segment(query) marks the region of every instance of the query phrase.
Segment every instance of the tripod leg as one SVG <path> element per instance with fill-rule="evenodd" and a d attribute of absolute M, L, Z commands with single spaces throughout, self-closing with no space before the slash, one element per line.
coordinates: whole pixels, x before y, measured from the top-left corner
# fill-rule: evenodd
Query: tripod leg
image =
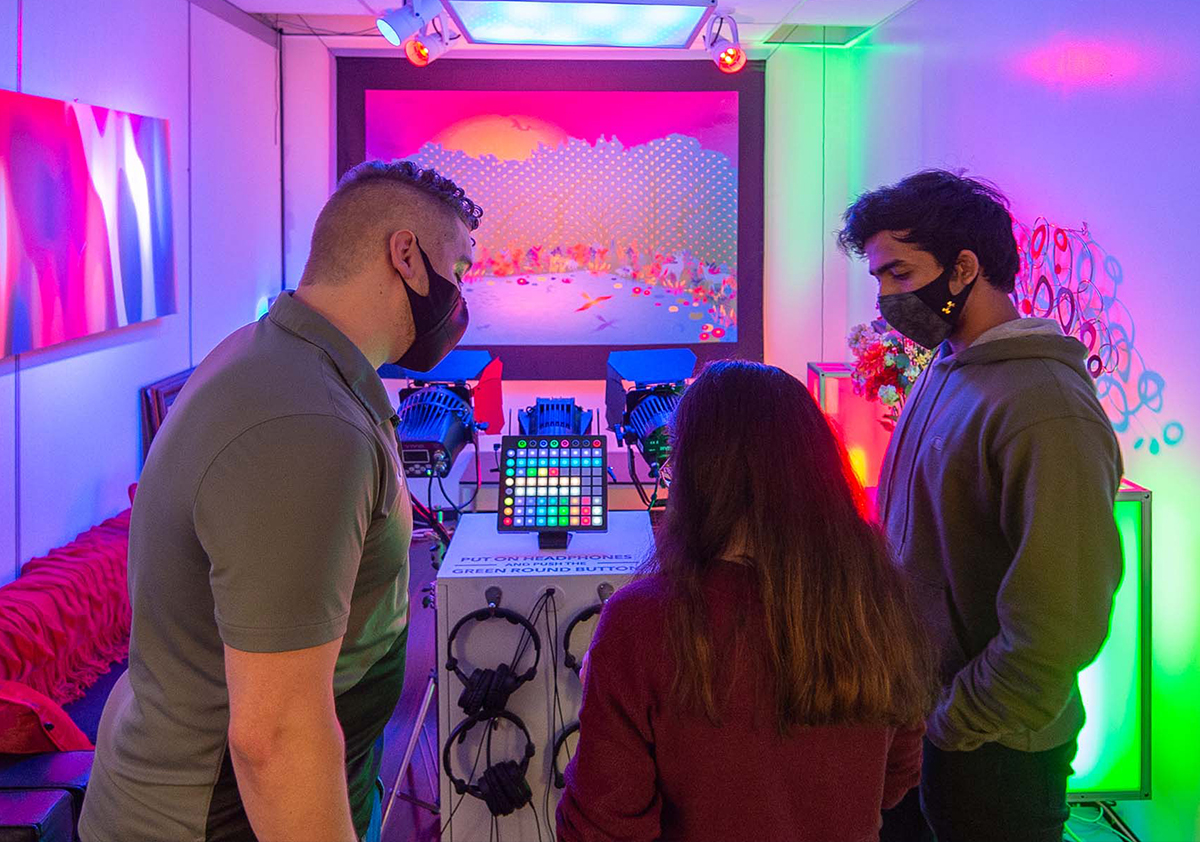
<path fill-rule="evenodd" d="M 393 806 L 401 784 L 410 764 L 427 715 L 431 705 L 436 686 L 436 676 L 431 674 L 417 718 L 404 755 L 396 776 L 382 819 L 381 826 L 386 827 Z"/>

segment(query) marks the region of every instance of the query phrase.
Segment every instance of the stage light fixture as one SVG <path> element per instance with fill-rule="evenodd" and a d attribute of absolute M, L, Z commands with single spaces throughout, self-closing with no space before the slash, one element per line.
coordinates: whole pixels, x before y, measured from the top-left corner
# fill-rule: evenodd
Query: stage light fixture
<path fill-rule="evenodd" d="M 722 72 L 731 74 L 742 70 L 747 61 L 747 54 L 741 45 L 736 21 L 727 14 L 719 13 L 710 18 L 705 37 L 705 44 L 713 60 Z M 730 26 L 731 39 L 721 35 L 721 29 L 726 22 Z"/>
<path fill-rule="evenodd" d="M 399 46 L 411 37 L 420 33 L 430 21 L 443 11 L 439 0 L 409 0 L 411 1 L 398 8 L 387 11 L 377 19 L 376 24 L 379 31 L 393 46 Z"/>
<path fill-rule="evenodd" d="M 416 34 L 404 44 L 406 56 L 412 65 L 423 68 L 443 55 L 450 49 L 450 42 L 447 30 L 445 17 L 440 15 L 437 19 L 439 27 L 428 32 Z"/>
<path fill-rule="evenodd" d="M 518 412 L 519 431 L 521 435 L 535 436 L 550 435 L 584 435 L 589 433 L 593 416 L 591 411 L 583 411 L 573 398 L 537 398 L 535 405 Z"/>
<path fill-rule="evenodd" d="M 488 383 L 499 380 L 501 364 L 486 351 L 463 351 L 455 350 L 429 372 L 415 372 L 392 365 L 380 367 L 380 375 L 385 378 L 408 379 L 409 385 L 399 391 L 399 405 L 397 411 L 397 433 L 405 476 L 442 479 L 448 476 L 458 455 L 468 442 L 477 441 L 477 431 L 489 429 L 490 421 L 476 419 L 476 409 L 486 419 L 502 417 L 501 398 L 498 388 L 489 390 Z M 480 381 L 474 390 L 468 384 L 469 380 Z M 481 387 L 486 395 L 480 398 Z"/>
<path fill-rule="evenodd" d="M 606 413 L 609 426 L 616 434 L 619 442 L 629 447 L 629 463 L 630 475 L 644 503 L 650 508 L 652 499 L 646 493 L 636 472 L 633 455 L 634 447 L 638 450 L 649 467 L 650 477 L 657 481 L 670 456 L 669 422 L 686 386 L 686 381 L 694 372 L 698 359 L 690 349 L 656 349 L 637 351 L 615 351 L 609 354 L 606 390 Z M 624 383 L 630 380 L 634 385 L 626 391 Z"/>

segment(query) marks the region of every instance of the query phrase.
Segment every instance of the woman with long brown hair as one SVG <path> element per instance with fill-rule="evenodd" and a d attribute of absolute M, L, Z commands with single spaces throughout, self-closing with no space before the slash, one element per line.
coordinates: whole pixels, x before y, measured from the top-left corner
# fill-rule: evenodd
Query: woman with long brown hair
<path fill-rule="evenodd" d="M 845 451 L 803 384 L 776 367 L 728 360 L 709 365 L 685 393 L 672 419 L 671 483 L 666 514 L 656 530 L 656 549 L 640 577 L 613 595 L 602 613 L 588 656 L 577 751 L 566 771 L 567 786 L 557 812 L 559 839 L 787 840 L 877 840 L 881 809 L 892 807 L 919 779 L 923 721 L 933 702 L 932 655 L 880 531 L 866 518 L 862 490 L 849 469 Z"/>

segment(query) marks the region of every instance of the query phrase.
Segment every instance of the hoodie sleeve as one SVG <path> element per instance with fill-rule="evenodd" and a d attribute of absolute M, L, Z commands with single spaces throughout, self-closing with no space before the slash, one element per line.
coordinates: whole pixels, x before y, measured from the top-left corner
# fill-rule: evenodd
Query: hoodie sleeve
<path fill-rule="evenodd" d="M 1122 551 L 1113 511 L 1122 470 L 1120 453 L 1111 427 L 1105 422 L 1076 416 L 1046 419 L 1014 433 L 996 449 L 996 465 L 1001 474 L 1000 525 L 1015 555 L 996 596 L 1000 630 L 980 654 L 959 670 L 930 721 L 929 738 L 943 750 L 967 751 L 1008 734 L 1036 732 L 1050 725 L 1065 708 L 1076 687 L 1078 672 L 1095 658 L 1107 636 L 1113 599 L 1123 571 Z"/>

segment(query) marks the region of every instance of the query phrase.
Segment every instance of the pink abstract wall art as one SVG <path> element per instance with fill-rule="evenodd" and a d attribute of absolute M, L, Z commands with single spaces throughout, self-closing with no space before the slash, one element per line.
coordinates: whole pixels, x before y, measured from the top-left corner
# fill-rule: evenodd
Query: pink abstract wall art
<path fill-rule="evenodd" d="M 172 212 L 167 121 L 94 106 L 0 91 L 0 358 L 174 313 L 176 302 Z"/>

